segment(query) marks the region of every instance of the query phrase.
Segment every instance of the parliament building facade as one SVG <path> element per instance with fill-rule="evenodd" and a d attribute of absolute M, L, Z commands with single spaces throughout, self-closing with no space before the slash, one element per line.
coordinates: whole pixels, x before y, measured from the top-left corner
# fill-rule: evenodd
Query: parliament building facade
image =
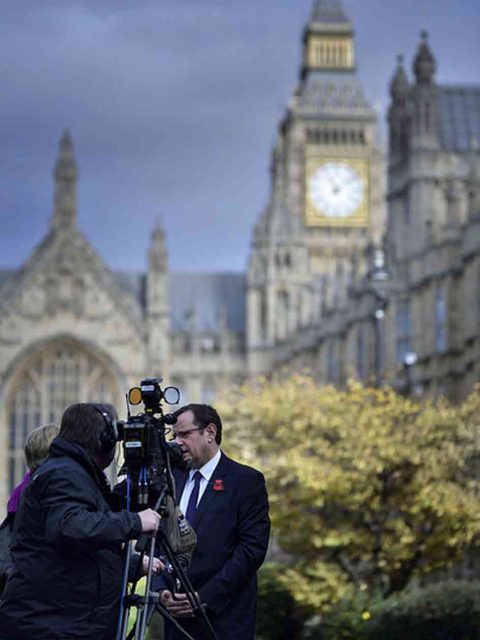
<path fill-rule="evenodd" d="M 147 376 L 159 376 L 182 389 L 182 401 L 213 401 L 221 387 L 256 375 L 308 369 L 319 381 L 342 385 L 351 377 L 375 384 L 389 383 L 405 393 L 433 395 L 445 394 L 457 402 L 470 392 L 480 376 L 480 86 L 440 86 L 436 80 L 436 60 L 423 33 L 408 76 L 400 59 L 390 86 L 388 151 L 383 150 L 376 113 L 365 98 L 357 73 L 353 27 L 339 0 L 316 0 L 303 34 L 303 63 L 297 87 L 279 124 L 271 162 L 271 197 L 254 230 L 247 274 L 169 272 L 166 240 L 160 227 L 153 229 L 146 274 L 120 273 L 108 268 L 77 226 L 76 203 L 77 168 L 70 134 L 63 135 L 54 172 L 54 206 L 48 232 L 19 269 L 0 272 L 0 447 L 2 499 L 23 474 L 23 444 L 29 431 L 42 423 L 58 421 L 65 406 L 74 401 L 112 401 L 123 415 L 125 390 Z"/>

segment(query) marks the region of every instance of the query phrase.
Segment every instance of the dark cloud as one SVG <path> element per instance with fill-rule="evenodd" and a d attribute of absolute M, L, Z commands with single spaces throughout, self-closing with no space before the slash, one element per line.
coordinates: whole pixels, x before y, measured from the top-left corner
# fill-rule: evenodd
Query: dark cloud
<path fill-rule="evenodd" d="M 2 95 L 0 106 L 0 207 L 3 228 L 0 266 L 20 264 L 48 227 L 53 190 L 51 174 L 58 140 L 65 125 L 71 127 L 80 170 L 78 223 L 111 266 L 139 269 L 145 265 L 149 233 L 160 213 L 168 234 L 171 263 L 174 268 L 206 269 L 245 268 L 252 226 L 266 202 L 269 185 L 269 156 L 277 125 L 297 81 L 301 57 L 301 32 L 314 1 L 310 0 L 141 0 L 84 0 L 2 2 L 2 20 L 0 24 Z M 369 100 L 380 108 L 387 103 L 387 88 L 397 53 L 403 52 L 411 60 L 421 28 L 429 28 L 441 81 L 477 82 L 479 14 L 476 0 L 462 0 L 439 7 L 435 0 L 404 0 L 401 6 L 392 0 L 344 0 L 355 25 L 360 74 Z"/>

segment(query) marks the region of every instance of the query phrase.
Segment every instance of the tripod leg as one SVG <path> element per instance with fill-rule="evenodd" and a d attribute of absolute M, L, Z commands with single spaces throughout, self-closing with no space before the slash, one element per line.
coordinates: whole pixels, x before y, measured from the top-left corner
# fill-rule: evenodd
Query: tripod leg
<path fill-rule="evenodd" d="M 162 604 L 158 603 L 156 607 L 157 612 L 165 619 L 169 621 L 185 638 L 187 640 L 196 640 L 188 632 L 184 630 L 180 623 L 172 616 Z M 152 615 L 154 613 L 152 610 Z"/>
<path fill-rule="evenodd" d="M 151 590 L 151 584 L 153 564 L 155 541 L 155 537 L 151 536 L 148 560 L 148 567 L 146 579 L 145 597 L 146 601 L 138 615 L 137 622 L 141 619 L 140 627 L 139 631 L 140 635 L 136 640 L 143 640 L 145 635 L 149 600 L 152 593 Z"/>
<path fill-rule="evenodd" d="M 128 543 L 126 547 L 124 570 L 123 574 L 120 607 L 120 612 L 117 627 L 117 631 L 116 640 L 124 640 L 126 635 L 129 615 L 129 609 L 124 602 L 127 595 L 128 587 L 128 573 L 132 549 L 131 543 Z"/>
<path fill-rule="evenodd" d="M 218 640 L 218 637 L 203 607 L 198 595 L 195 591 L 184 569 L 173 552 L 172 546 L 162 531 L 159 531 L 159 535 L 166 554 L 187 596 L 188 600 L 194 611 L 196 617 L 203 626 L 211 640 Z"/>

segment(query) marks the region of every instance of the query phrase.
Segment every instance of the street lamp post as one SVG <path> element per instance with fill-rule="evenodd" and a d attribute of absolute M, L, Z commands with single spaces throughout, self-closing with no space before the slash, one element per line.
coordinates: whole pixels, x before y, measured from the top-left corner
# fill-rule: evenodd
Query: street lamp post
<path fill-rule="evenodd" d="M 372 291 L 375 301 L 373 317 L 374 323 L 374 361 L 375 385 L 378 387 L 382 385 L 384 376 L 385 329 L 385 313 L 388 303 L 388 299 L 386 291 L 386 285 L 388 278 L 388 273 L 385 267 L 385 254 L 382 248 L 374 250 L 373 267 L 370 276 Z"/>
<path fill-rule="evenodd" d="M 416 364 L 418 360 L 418 357 L 416 353 L 412 351 L 408 351 L 404 355 L 403 361 L 405 373 L 405 395 L 410 396 L 414 388 L 413 385 L 413 368 Z"/>
<path fill-rule="evenodd" d="M 382 300 L 377 300 L 378 303 L 374 312 L 374 332 L 375 354 L 375 361 L 374 365 L 375 369 L 375 385 L 378 387 L 382 385 L 384 373 L 384 331 L 385 309 L 386 301 Z"/>

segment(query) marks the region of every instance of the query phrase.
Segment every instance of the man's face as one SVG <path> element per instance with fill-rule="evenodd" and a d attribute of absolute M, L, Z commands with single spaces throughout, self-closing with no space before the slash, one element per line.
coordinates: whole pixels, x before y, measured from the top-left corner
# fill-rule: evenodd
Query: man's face
<path fill-rule="evenodd" d="M 194 422 L 194 413 L 190 410 L 181 414 L 173 428 L 176 443 L 180 445 L 184 454 L 184 458 L 190 465 L 191 469 L 198 469 L 208 462 L 215 454 L 218 450 L 218 446 L 215 441 L 216 429 L 215 425 L 211 424 L 207 425 L 204 429 L 200 429 Z"/>

